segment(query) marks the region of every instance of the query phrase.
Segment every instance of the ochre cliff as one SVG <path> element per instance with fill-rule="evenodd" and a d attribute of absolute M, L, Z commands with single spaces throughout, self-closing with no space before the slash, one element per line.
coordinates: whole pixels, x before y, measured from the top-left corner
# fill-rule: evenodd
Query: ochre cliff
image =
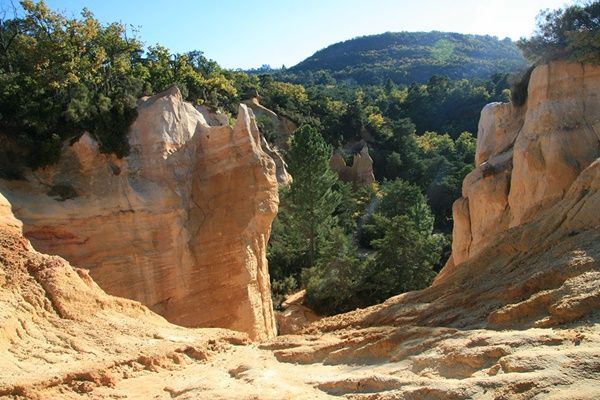
<path fill-rule="evenodd" d="M 177 88 L 139 101 L 138 116 L 129 132 L 130 156 L 120 159 L 99 153 L 97 144 L 87 133 L 71 146 L 66 145 L 58 165 L 29 173 L 23 181 L 0 181 L 0 190 L 15 206 L 15 214 L 23 221 L 25 234 L 39 251 L 60 255 L 76 265 L 89 269 L 92 277 L 108 293 L 140 301 L 172 322 L 186 326 L 225 327 L 245 332 L 255 339 L 266 339 L 275 335 L 266 252 L 271 223 L 277 211 L 278 197 L 274 162 L 262 149 L 260 136 L 251 111 L 241 104 L 235 127 L 225 126 L 210 127 L 198 110 L 183 101 Z"/>
<path fill-rule="evenodd" d="M 276 146 L 269 144 L 265 137 L 261 135 L 261 149 L 272 158 L 275 164 L 277 181 L 279 185 L 284 187 L 289 185 L 292 179 L 287 170 L 287 165 Z M 197 106 L 196 108 L 202 115 L 210 126 L 224 126 L 228 125 L 228 120 L 227 116 L 219 111 L 212 112 L 205 106 Z M 278 116 L 272 111 L 259 104 L 257 98 L 252 101 L 246 101 L 245 104 L 252 110 L 255 115 L 261 115 L 266 114 L 268 118 L 272 118 L 278 121 Z M 292 126 L 285 128 L 285 124 L 279 129 L 294 129 L 283 133 L 288 138 L 296 128 Z"/>
<path fill-rule="evenodd" d="M 112 387 L 124 377 L 134 377 L 144 371 L 156 371 L 162 368 L 188 365 L 192 363 L 203 362 L 222 349 L 247 342 L 247 336 L 241 333 L 220 329 L 194 330 L 173 325 L 137 302 L 107 295 L 94 282 L 85 270 L 73 268 L 62 257 L 39 254 L 22 235 L 19 221 L 13 217 L 8 201 L 0 193 L 0 398 L 36 399 L 80 398 L 88 393 L 93 399 L 99 396 L 91 392 L 98 387 Z M 129 392 L 128 396 L 144 398 L 144 387 L 139 387 L 136 393 Z"/>
<path fill-rule="evenodd" d="M 483 250 L 500 233 L 534 219 L 543 211 L 563 198 L 575 180 L 600 154 L 600 67 L 575 63 L 556 62 L 534 68 L 529 83 L 527 102 L 522 107 L 516 107 L 511 103 L 492 103 L 482 110 L 478 133 L 476 153 L 476 168 L 463 181 L 462 198 L 456 201 L 453 208 L 454 223 L 452 257 L 443 273 L 438 277 L 437 281 L 457 265 L 468 260 Z"/>

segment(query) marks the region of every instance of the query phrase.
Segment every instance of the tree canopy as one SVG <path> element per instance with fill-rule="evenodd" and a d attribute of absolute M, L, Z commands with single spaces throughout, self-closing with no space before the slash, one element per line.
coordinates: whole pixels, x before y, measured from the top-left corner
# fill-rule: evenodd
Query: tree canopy
<path fill-rule="evenodd" d="M 179 86 L 186 98 L 194 103 L 233 109 L 238 101 L 238 89 L 244 89 L 245 81 L 233 82 L 240 75 L 222 70 L 216 62 L 207 59 L 198 51 L 182 54 L 171 54 L 168 49 L 158 45 L 144 50 L 143 44 L 120 23 L 101 24 L 88 9 L 84 9 L 79 18 L 68 18 L 48 8 L 43 1 L 22 0 L 21 4 L 24 11 L 23 15 L 0 19 L 0 128 L 20 151 L 20 155 L 10 154 L 2 148 L 4 159 L 25 159 L 25 164 L 33 168 L 57 162 L 62 142 L 88 131 L 96 138 L 102 151 L 122 157 L 129 152 L 126 134 L 137 114 L 136 109 L 137 98 L 159 92 L 173 85 Z M 2 174 L 7 175 L 3 164 Z"/>
<path fill-rule="evenodd" d="M 290 79 L 305 83 L 311 79 L 325 81 L 326 72 L 339 81 L 350 80 L 360 84 L 383 84 L 389 79 L 398 84 L 425 83 L 432 75 L 445 75 L 453 79 L 459 79 L 476 77 L 484 78 L 498 72 L 505 73 L 516 71 L 524 66 L 525 62 L 514 43 L 509 38 L 501 40 L 493 36 L 471 35 L 435 31 L 433 32 L 388 32 L 381 34 L 360 37 L 331 45 L 285 71 Z"/>
<path fill-rule="evenodd" d="M 587 63 L 600 63 L 600 1 L 594 0 L 581 5 L 574 5 L 560 9 L 542 11 L 537 18 L 537 29 L 534 35 L 529 39 L 523 38 L 517 43 L 527 59 L 535 63 L 542 63 L 558 59 L 563 59 Z"/>

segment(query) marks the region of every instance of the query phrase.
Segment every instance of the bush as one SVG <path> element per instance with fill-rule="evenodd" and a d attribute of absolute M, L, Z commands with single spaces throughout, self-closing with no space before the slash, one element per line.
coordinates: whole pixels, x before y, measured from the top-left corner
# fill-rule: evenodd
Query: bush
<path fill-rule="evenodd" d="M 271 285 L 271 289 L 273 305 L 276 310 L 281 310 L 282 306 L 281 306 L 287 296 L 295 292 L 298 288 L 298 284 L 296 280 L 293 276 L 288 276 L 280 280 L 272 280 Z"/>
<path fill-rule="evenodd" d="M 371 304 L 385 299 L 393 295 L 410 290 L 420 289 L 428 285 L 435 274 L 433 269 L 439 261 L 445 241 L 443 235 L 433 234 L 434 218 L 425 198 L 417 187 L 401 180 L 396 180 L 382 184 L 383 196 L 372 217 L 371 223 L 365 228 L 371 233 L 371 246 L 378 252 L 369 261 L 365 269 L 361 290 L 369 293 L 368 299 Z"/>
<path fill-rule="evenodd" d="M 47 8 L 44 2 L 35 3 L 26 0 L 21 2 L 25 12 L 24 17 L 1 21 L 0 32 L 1 37 L 12 37 L 0 54 L 0 127 L 16 142 L 23 151 L 26 164 L 34 168 L 54 163 L 58 160 L 63 141 L 88 131 L 99 141 L 101 150 L 123 156 L 129 152 L 125 136 L 136 114 L 136 99 L 142 94 L 143 82 L 137 75 L 133 65 L 134 55 L 142 51 L 141 43 L 135 39 L 127 38 L 124 25 L 115 23 L 104 26 L 85 9 L 79 19 L 69 19 Z"/>
<path fill-rule="evenodd" d="M 150 47 L 144 59 L 143 43 L 127 34 L 125 26 L 120 23 L 102 24 L 85 8 L 79 18 L 68 18 L 49 9 L 43 1 L 22 0 L 21 4 L 24 11 L 23 16 L 0 20 L 0 128 L 21 151 L 21 164 L 36 168 L 57 162 L 63 142 L 75 138 L 87 130 L 98 141 L 100 151 L 123 157 L 129 153 L 127 134 L 137 115 L 137 98 L 155 93 L 174 85 L 180 87 L 185 97 L 192 102 L 235 109 L 238 103 L 237 92 L 233 79 L 244 81 L 244 76 L 237 74 L 226 74 L 215 62 L 207 59 L 198 51 L 181 54 L 172 54 L 162 46 Z M 3 166 L 0 175 L 18 177 L 22 166 L 12 168 Z"/>
<path fill-rule="evenodd" d="M 438 264 L 445 241 L 443 235 L 432 233 L 433 227 L 433 221 L 429 222 L 426 215 L 422 218 L 414 219 L 406 215 L 399 215 L 389 219 L 376 214 L 375 224 L 383 227 L 383 238 L 372 240 L 372 245 L 377 251 L 375 257 L 369 260 L 361 290 L 368 290 L 370 303 L 375 303 L 383 301 L 391 296 L 412 290 L 422 289 L 428 286 L 435 275 L 433 268 Z"/>

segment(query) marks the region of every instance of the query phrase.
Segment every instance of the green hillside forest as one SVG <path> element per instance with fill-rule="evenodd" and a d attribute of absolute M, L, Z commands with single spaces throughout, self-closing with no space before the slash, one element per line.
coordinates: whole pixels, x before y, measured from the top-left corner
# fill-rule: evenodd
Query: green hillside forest
<path fill-rule="evenodd" d="M 380 84 L 389 79 L 398 84 L 409 84 L 414 82 L 425 83 L 432 75 L 444 75 L 452 79 L 475 78 L 486 78 L 496 72 L 513 72 L 525 66 L 525 60 L 515 43 L 508 38 L 501 40 L 493 36 L 472 35 L 433 31 L 435 32 L 389 32 L 377 35 L 359 37 L 326 47 L 287 71 L 298 75 L 297 79 L 304 80 L 311 74 L 325 71 L 337 80 L 349 80 L 361 84 Z"/>

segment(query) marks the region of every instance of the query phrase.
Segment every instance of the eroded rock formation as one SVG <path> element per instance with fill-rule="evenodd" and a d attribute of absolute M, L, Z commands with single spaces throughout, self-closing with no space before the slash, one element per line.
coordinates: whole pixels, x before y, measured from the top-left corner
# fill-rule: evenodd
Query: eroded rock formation
<path fill-rule="evenodd" d="M 476 150 L 476 169 L 467 176 L 463 184 L 462 197 L 453 206 L 454 224 L 452 257 L 441 277 L 455 266 L 468 260 L 481 251 L 500 233 L 534 219 L 543 211 L 563 198 L 575 180 L 600 154 L 600 67 L 575 63 L 555 62 L 535 68 L 530 78 L 527 101 L 523 107 L 516 107 L 509 103 L 496 103 L 486 106 L 481 113 Z"/>
<path fill-rule="evenodd" d="M 225 327 L 246 332 L 254 339 L 266 339 L 275 335 L 266 252 L 271 223 L 277 211 L 278 199 L 274 162 L 262 149 L 260 135 L 251 111 L 241 104 L 236 125 L 210 127 L 198 110 L 183 101 L 177 88 L 140 101 L 137 118 L 128 134 L 132 154 L 122 159 L 98 153 L 98 144 L 86 133 L 73 146 L 65 146 L 59 165 L 27 174 L 25 181 L 0 181 L 0 189 L 15 206 L 15 213 L 23 221 L 25 234 L 40 251 L 61 256 L 81 267 L 89 269 L 93 278 L 108 293 L 140 301 L 172 322 L 186 326 Z"/>
<path fill-rule="evenodd" d="M 248 341 L 245 334 L 219 329 L 194 330 L 173 325 L 138 302 L 106 295 L 85 270 L 73 268 L 62 257 L 39 254 L 22 235 L 20 222 L 12 215 L 8 201 L 0 193 L 0 398 L 34 399 L 63 398 L 75 398 L 91 392 L 97 387 L 112 387 L 125 376 L 134 377 L 142 371 L 156 370 L 166 366 L 181 366 L 205 360 L 220 349 Z M 137 393 L 144 398 L 144 389 L 140 386 Z"/>
<path fill-rule="evenodd" d="M 260 104 L 258 97 L 254 96 L 244 102 L 254 113 L 258 119 L 269 126 L 269 130 L 272 132 L 275 146 L 281 149 L 287 149 L 290 139 L 294 132 L 298 127 L 298 125 L 287 117 L 278 115 L 273 111 Z"/>
<path fill-rule="evenodd" d="M 330 161 L 330 166 L 332 170 L 336 172 L 342 181 L 351 183 L 356 187 L 360 187 L 369 185 L 375 181 L 373 169 L 373 161 L 369 154 L 366 142 L 362 141 L 360 144 L 360 148 L 353 157 L 352 165 L 347 165 L 343 155 L 338 151 L 334 152 Z"/>
<path fill-rule="evenodd" d="M 278 330 L 278 334 L 283 335 L 295 334 L 300 332 L 310 324 L 322 318 L 309 308 L 303 305 L 306 293 L 306 290 L 301 290 L 286 297 L 285 301 L 281 305 L 281 310 L 276 312 L 276 318 Z"/>
<path fill-rule="evenodd" d="M 261 105 L 257 97 L 253 97 L 243 103 L 250 108 L 259 120 L 262 120 L 263 125 L 267 125 L 272 135 L 273 145 L 270 145 L 264 137 L 262 137 L 262 149 L 274 160 L 276 167 L 276 172 L 277 180 L 280 186 L 287 186 L 291 183 L 292 178 L 287 171 L 287 166 L 281 154 L 279 149 L 287 149 L 289 141 L 294 131 L 299 127 L 287 118 L 278 115 L 273 111 Z"/>

